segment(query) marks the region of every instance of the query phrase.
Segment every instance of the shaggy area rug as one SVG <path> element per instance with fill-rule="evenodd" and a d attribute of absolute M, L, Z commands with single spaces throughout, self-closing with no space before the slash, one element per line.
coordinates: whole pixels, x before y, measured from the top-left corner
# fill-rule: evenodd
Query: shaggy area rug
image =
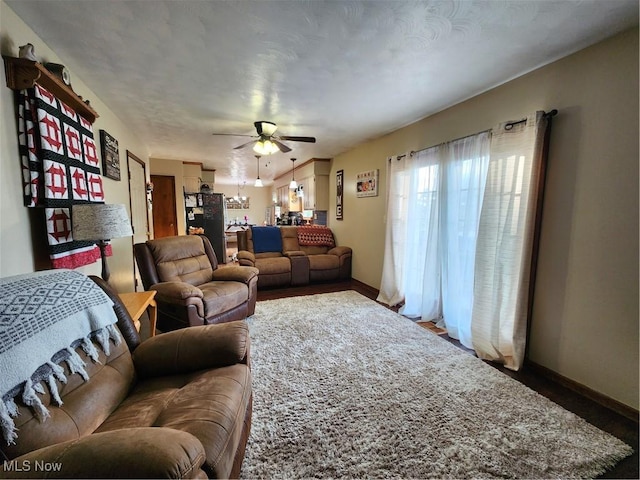
<path fill-rule="evenodd" d="M 421 327 L 356 292 L 350 291 L 258 302 L 255 315 L 248 320 L 251 334 L 254 399 L 253 424 L 241 475 L 242 479 L 264 478 L 593 478 L 633 452 L 629 446 Z"/>

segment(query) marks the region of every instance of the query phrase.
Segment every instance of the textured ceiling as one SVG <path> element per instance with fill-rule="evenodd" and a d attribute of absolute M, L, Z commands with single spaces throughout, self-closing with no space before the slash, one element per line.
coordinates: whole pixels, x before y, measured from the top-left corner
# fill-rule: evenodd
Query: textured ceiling
<path fill-rule="evenodd" d="M 7 0 L 7 4 L 52 48 L 75 75 L 83 80 L 147 146 L 151 157 L 202 162 L 206 168 L 216 168 L 216 182 L 234 184 L 255 179 L 256 161 L 251 147 L 233 151 L 233 147 L 248 141 L 248 137 L 212 136 L 211 132 L 255 135 L 254 120 L 275 121 L 280 135 L 317 137 L 317 144 L 286 142 L 294 151 L 262 158 L 260 175 L 266 181 L 291 168 L 289 159 L 330 158 L 365 141 L 390 132 L 536 68 L 638 24 L 638 0 L 540 0 L 326 1 L 314 0 L 259 1 Z"/>

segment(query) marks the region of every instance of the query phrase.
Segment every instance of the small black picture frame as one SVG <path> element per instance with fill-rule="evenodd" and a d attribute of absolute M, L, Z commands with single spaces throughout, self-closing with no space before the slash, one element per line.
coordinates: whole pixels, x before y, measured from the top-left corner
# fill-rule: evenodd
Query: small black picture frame
<path fill-rule="evenodd" d="M 344 174 L 343 170 L 338 170 L 336 174 L 336 220 L 343 220 L 343 206 L 344 178 Z"/>
<path fill-rule="evenodd" d="M 100 130 L 100 138 L 102 158 L 103 176 L 119 181 L 121 180 L 120 163 L 118 141 L 104 130 Z"/>

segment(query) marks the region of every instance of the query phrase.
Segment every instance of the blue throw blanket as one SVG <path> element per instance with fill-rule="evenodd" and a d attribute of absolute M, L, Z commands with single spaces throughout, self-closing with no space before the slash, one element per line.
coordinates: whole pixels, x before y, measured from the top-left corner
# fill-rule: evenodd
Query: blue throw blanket
<path fill-rule="evenodd" d="M 275 252 L 282 252 L 282 239 L 280 229 L 277 227 L 267 226 L 265 227 L 251 227 L 252 233 L 252 238 L 254 250 L 254 253 Z"/>
<path fill-rule="evenodd" d="M 45 393 L 40 382 L 47 382 L 54 403 L 62 405 L 55 380 L 66 382 L 63 368 L 59 364 L 66 361 L 72 374 L 77 373 L 87 380 L 88 376 L 84 368 L 85 364 L 75 351 L 75 347 L 81 347 L 93 361 L 98 361 L 98 353 L 90 338 L 95 339 L 106 355 L 110 355 L 110 338 L 118 345 L 122 339 L 114 325 L 117 321 L 112 302 L 103 290 L 85 275 L 69 270 L 50 270 L 0 279 L 0 429 L 7 444 L 14 443 L 17 435 L 13 418 L 19 413 L 14 398 L 20 394 L 23 403 L 33 409 L 41 422 L 45 420 L 50 414 L 36 393 Z"/>

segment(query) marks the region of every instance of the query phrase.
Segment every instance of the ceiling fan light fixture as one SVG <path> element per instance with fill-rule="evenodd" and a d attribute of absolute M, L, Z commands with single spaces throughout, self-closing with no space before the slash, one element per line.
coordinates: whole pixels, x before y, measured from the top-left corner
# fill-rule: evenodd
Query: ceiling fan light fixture
<path fill-rule="evenodd" d="M 255 143 L 253 150 L 257 153 L 261 155 L 270 155 L 275 153 L 279 151 L 279 147 L 275 143 L 268 139 L 264 140 L 260 140 Z"/>

